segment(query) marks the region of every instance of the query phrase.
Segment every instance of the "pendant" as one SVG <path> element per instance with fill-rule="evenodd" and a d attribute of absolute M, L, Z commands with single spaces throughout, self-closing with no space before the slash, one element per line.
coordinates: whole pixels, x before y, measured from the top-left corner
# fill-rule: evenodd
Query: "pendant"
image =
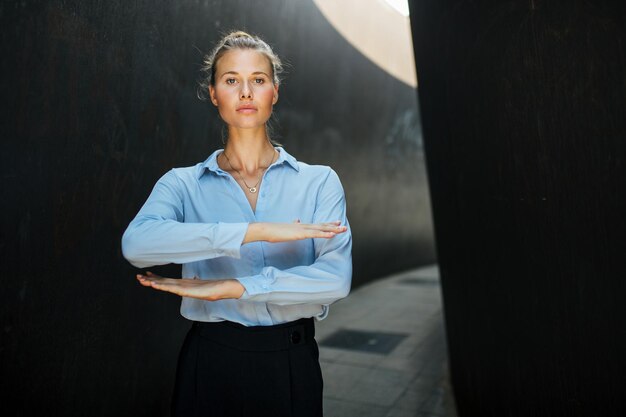
<path fill-rule="evenodd" d="M 257 188 L 255 187 L 251 187 L 250 189 L 249 187 L 249 192 L 251 193 L 255 193 L 257 192 Z"/>

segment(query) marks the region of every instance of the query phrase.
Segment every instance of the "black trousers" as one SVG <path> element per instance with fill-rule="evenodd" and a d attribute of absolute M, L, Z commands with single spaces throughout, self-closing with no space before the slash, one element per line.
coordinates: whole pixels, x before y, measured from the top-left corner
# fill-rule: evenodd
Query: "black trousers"
<path fill-rule="evenodd" d="M 321 417 L 323 380 L 319 363 L 319 350 L 315 340 L 313 318 L 278 325 L 246 327 L 237 323 L 227 322 L 207 323 L 195 322 L 186 337 L 179 356 L 172 406 L 172 416 L 179 417 Z"/>

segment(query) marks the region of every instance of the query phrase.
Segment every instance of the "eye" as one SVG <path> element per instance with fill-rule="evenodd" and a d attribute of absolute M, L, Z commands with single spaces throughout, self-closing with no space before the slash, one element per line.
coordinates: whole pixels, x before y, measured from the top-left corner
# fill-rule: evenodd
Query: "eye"
<path fill-rule="evenodd" d="M 254 81 L 255 84 L 262 84 L 266 81 L 262 78 L 255 78 Z"/>
<path fill-rule="evenodd" d="M 231 85 L 236 83 L 236 79 L 234 78 L 228 78 L 225 80 L 226 84 L 231 84 Z"/>

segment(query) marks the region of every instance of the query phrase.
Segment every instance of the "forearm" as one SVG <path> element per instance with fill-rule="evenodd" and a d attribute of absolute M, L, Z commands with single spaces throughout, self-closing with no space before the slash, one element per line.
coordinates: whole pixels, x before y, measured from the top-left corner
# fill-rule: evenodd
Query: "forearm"
<path fill-rule="evenodd" d="M 175 170 L 171 170 L 159 179 L 145 203 L 127 228 L 122 238 L 122 251 L 125 258 L 132 264 L 138 267 L 143 267 L 173 263 L 186 263 L 223 256 L 239 257 L 240 248 L 249 223 L 205 223 L 185 221 L 185 203 L 188 193 L 176 174 Z"/>
<path fill-rule="evenodd" d="M 185 263 L 222 256 L 240 257 L 240 248 L 248 227 L 248 223 L 184 223 L 173 220 L 154 219 L 147 217 L 137 217 L 129 226 L 122 238 L 122 250 L 125 258 L 132 264 L 138 267 L 143 267 L 173 263 Z"/>
<path fill-rule="evenodd" d="M 330 304 L 347 296 L 350 290 L 352 273 L 351 258 L 337 256 L 327 262 L 319 261 L 310 266 L 300 266 L 283 270 L 272 267 L 264 267 L 260 274 L 236 279 L 245 287 L 246 291 L 241 298 L 245 300 L 271 303 L 279 305 L 310 304 Z"/>
<path fill-rule="evenodd" d="M 313 217 L 313 223 L 326 225 L 327 229 L 319 230 L 320 235 L 311 237 L 323 237 L 327 239 L 314 239 L 315 261 L 308 265 L 303 265 L 281 270 L 271 266 L 263 268 L 258 275 L 238 278 L 239 282 L 245 287 L 246 291 L 241 298 L 245 300 L 264 302 L 280 305 L 311 304 L 329 304 L 346 296 L 350 291 L 352 272 L 352 260 L 351 256 L 352 240 L 346 215 L 345 197 L 338 178 L 332 169 L 316 201 L 317 208 Z M 331 221 L 331 223 L 321 223 L 319 222 Z"/>

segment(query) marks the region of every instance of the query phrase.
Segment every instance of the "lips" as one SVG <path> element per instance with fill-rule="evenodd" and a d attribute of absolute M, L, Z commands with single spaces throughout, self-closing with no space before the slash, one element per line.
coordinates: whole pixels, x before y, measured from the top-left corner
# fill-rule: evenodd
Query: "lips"
<path fill-rule="evenodd" d="M 255 111 L 258 109 L 254 106 L 252 105 L 241 105 L 243 106 L 239 106 L 236 110 L 239 112 L 250 112 Z"/>

